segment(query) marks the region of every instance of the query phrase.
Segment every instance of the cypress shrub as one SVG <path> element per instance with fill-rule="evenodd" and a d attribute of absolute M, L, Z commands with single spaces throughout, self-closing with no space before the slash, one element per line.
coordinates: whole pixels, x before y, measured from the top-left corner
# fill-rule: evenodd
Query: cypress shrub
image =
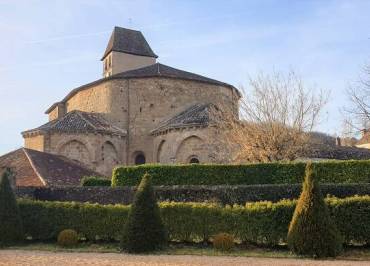
<path fill-rule="evenodd" d="M 335 257 L 341 252 L 342 246 L 342 238 L 335 224 L 331 219 L 328 208 L 321 193 L 318 183 L 316 179 L 315 172 L 312 163 L 309 162 L 306 167 L 305 180 L 304 180 L 302 192 L 298 201 L 289 227 L 287 239 L 289 248 L 296 254 L 314 257 Z"/>
<path fill-rule="evenodd" d="M 125 225 L 121 242 L 121 248 L 130 253 L 140 253 L 153 251 L 161 248 L 165 246 L 167 242 L 167 236 L 160 214 L 159 208 L 155 198 L 154 191 L 151 182 L 151 178 L 149 174 L 144 174 L 141 182 L 135 195 L 134 200 L 129 213 L 127 221 Z"/>
<path fill-rule="evenodd" d="M 10 185 L 8 177 L 10 172 L 5 172 L 0 178 L 0 246 L 7 246 L 22 241 L 24 237 L 23 230 L 22 222 L 17 202 L 16 201 L 15 196 Z"/>

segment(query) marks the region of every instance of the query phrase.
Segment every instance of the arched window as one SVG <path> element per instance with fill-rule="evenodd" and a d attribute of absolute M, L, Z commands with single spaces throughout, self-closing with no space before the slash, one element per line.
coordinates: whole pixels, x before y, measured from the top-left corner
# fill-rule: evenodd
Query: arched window
<path fill-rule="evenodd" d="M 191 164 L 199 164 L 200 162 L 198 158 L 194 157 L 192 157 L 189 162 Z"/>
<path fill-rule="evenodd" d="M 144 164 L 146 163 L 146 159 L 144 154 L 142 153 L 140 153 L 136 155 L 135 158 L 135 165 L 139 165 Z"/>

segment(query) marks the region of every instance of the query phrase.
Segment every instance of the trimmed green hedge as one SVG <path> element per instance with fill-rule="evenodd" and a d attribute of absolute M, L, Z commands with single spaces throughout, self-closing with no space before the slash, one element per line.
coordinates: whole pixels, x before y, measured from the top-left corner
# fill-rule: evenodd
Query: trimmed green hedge
<path fill-rule="evenodd" d="M 285 200 L 277 203 L 265 202 L 250 203 L 244 206 L 222 207 L 216 204 L 198 203 L 175 203 L 169 202 L 160 204 L 162 219 L 168 231 L 171 241 L 207 241 L 212 235 L 222 232 L 233 234 L 238 239 L 259 244 L 274 246 L 285 243 L 289 224 L 295 208 L 295 201 Z M 89 240 L 119 240 L 130 207 L 121 205 L 105 205 L 77 203 L 46 202 L 26 200 L 18 200 L 23 219 L 25 232 L 34 239 L 43 240 L 55 239 L 60 231 L 67 228 L 76 230 L 82 236 Z M 357 196 L 343 199 L 331 198 L 327 199 L 330 212 L 339 229 L 344 237 L 347 244 L 370 244 L 370 196 Z"/>
<path fill-rule="evenodd" d="M 154 185 L 242 185 L 265 184 L 288 184 L 301 183 L 303 179 L 305 167 L 305 163 L 299 162 L 294 163 L 266 163 L 239 165 L 207 165 L 201 164 L 179 165 L 144 165 L 124 167 L 118 167 L 114 169 L 112 180 L 112 186 L 134 186 L 138 185 L 142 177 L 146 172 L 152 175 Z M 314 165 L 317 171 L 320 182 L 325 183 L 370 183 L 370 160 L 364 160 L 362 161 L 330 161 L 315 163 Z"/>
<path fill-rule="evenodd" d="M 81 180 L 81 185 L 84 186 L 111 186 L 111 180 L 103 177 L 87 176 L 88 177 L 83 177 Z"/>

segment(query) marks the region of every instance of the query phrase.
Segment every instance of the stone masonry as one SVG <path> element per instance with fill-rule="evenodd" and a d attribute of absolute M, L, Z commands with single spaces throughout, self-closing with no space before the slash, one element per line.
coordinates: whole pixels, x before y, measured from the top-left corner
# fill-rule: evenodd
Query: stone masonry
<path fill-rule="evenodd" d="M 113 75 L 104 74 L 104 78 L 82 86 L 71 91 L 63 100 L 52 105 L 46 112 L 49 116 L 49 123 L 38 128 L 22 132 L 26 148 L 50 153 L 63 155 L 71 159 L 81 162 L 90 168 L 105 175 L 110 175 L 113 167 L 120 164 L 127 165 L 146 163 L 185 163 L 194 162 L 207 163 L 215 161 L 213 148 L 208 140 L 215 137 L 207 119 L 192 122 L 192 117 L 184 119 L 189 122 L 171 127 L 160 133 L 153 133 L 154 129 L 164 122 L 196 105 L 211 104 L 221 109 L 225 108 L 232 109 L 237 114 L 240 95 L 236 88 L 228 84 L 156 63 L 149 65 L 147 60 L 141 67 L 116 74 L 117 69 L 113 69 Z M 134 49 L 135 53 L 131 52 L 133 48 L 125 42 L 125 47 L 114 41 L 114 38 L 132 38 L 136 31 L 126 36 L 127 29 L 118 32 L 124 36 L 117 36 L 117 27 L 111 38 L 103 59 L 104 69 L 108 63 L 104 60 L 109 57 L 114 62 L 126 57 L 121 54 L 130 54 L 130 66 L 139 66 L 143 56 L 148 56 L 155 61 L 155 55 L 145 53 L 137 54 L 140 49 L 149 49 L 144 45 Z M 219 158 L 227 160 L 229 154 L 217 151 Z M 122 59 L 117 66 L 121 67 L 126 62 Z M 138 61 L 133 63 L 137 55 Z M 76 112 L 72 117 L 70 112 Z M 198 115 L 191 113 L 191 117 Z"/>

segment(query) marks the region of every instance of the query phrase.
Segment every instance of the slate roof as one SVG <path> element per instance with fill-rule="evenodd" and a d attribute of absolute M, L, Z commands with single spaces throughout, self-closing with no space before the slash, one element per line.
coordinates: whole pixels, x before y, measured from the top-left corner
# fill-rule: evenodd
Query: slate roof
<path fill-rule="evenodd" d="M 0 168 L 10 168 L 15 175 L 17 186 L 31 186 L 38 187 L 49 186 L 53 187 L 68 186 L 78 186 L 82 177 L 87 176 L 102 176 L 102 175 L 88 168 L 77 162 L 71 160 L 63 156 L 38 151 L 24 148 L 21 148 L 0 157 Z"/>
<path fill-rule="evenodd" d="M 91 113 L 75 110 L 66 114 L 62 117 L 51 121 L 37 128 L 22 132 L 23 137 L 24 136 L 31 133 L 46 132 L 54 132 L 77 133 L 97 133 L 119 135 L 126 135 L 126 131 L 115 126 L 110 124 L 107 120 L 97 113 Z"/>
<path fill-rule="evenodd" d="M 240 98 L 241 96 L 240 92 L 233 86 L 229 84 L 203 76 L 193 73 L 174 68 L 160 63 L 155 63 L 155 64 L 141 68 L 136 69 L 123 72 L 104 78 L 95 81 L 84 85 L 74 89 L 60 102 L 56 102 L 45 111 L 46 115 L 47 114 L 52 111 L 58 103 L 65 103 L 72 97 L 76 94 L 81 91 L 109 80 L 120 79 L 140 78 L 161 77 L 178 79 L 196 81 L 216 85 L 225 86 L 230 88 L 236 92 Z"/>
<path fill-rule="evenodd" d="M 156 134 L 165 131 L 169 129 L 180 128 L 192 127 L 196 126 L 208 126 L 211 120 L 210 115 L 211 108 L 217 108 L 215 105 L 208 103 L 204 104 L 197 104 L 190 107 L 180 113 L 169 119 L 161 123 L 158 127 L 151 131 L 152 134 Z"/>
<path fill-rule="evenodd" d="M 101 60 L 103 60 L 111 51 L 122 52 L 131 54 L 144 56 L 153 57 L 157 58 L 158 57 L 153 51 L 146 40 L 142 33 L 139 31 L 118 27 L 116 26 L 113 31 L 103 56 Z"/>
<path fill-rule="evenodd" d="M 226 86 L 231 86 L 229 84 L 209 78 L 193 73 L 181 70 L 159 63 L 156 63 L 145 67 L 127 71 L 113 75 L 112 78 L 134 78 L 157 77 L 162 77 L 173 78 L 198 81 L 212 84 Z"/>

